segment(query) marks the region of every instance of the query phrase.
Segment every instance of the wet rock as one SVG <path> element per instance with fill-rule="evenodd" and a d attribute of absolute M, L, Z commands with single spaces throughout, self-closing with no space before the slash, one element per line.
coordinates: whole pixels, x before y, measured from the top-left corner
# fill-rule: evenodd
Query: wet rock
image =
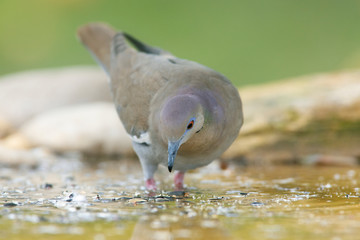
<path fill-rule="evenodd" d="M 113 201 L 128 201 L 132 199 L 131 197 L 122 197 L 118 198 L 114 198 Z"/>
<path fill-rule="evenodd" d="M 213 197 L 215 198 L 210 198 L 207 200 L 212 201 L 221 201 L 226 199 L 223 197 Z"/>
<path fill-rule="evenodd" d="M 183 197 L 187 197 L 188 195 L 188 193 L 184 191 L 171 191 L 173 192 L 169 192 L 168 195 L 172 197 L 183 198 Z"/>
<path fill-rule="evenodd" d="M 13 207 L 18 206 L 18 204 L 11 202 L 7 203 L 6 204 L 5 202 L 4 207 Z"/>
<path fill-rule="evenodd" d="M 357 144 L 360 140 L 360 71 L 323 74 L 301 77 L 280 82 L 248 87 L 239 90 L 243 100 L 245 122 L 238 139 L 222 157 L 229 159 L 244 155 L 249 163 L 295 163 L 309 155 L 318 154 L 347 156 L 354 157 L 360 156 L 360 149 Z"/>
<path fill-rule="evenodd" d="M 143 203 L 148 202 L 144 199 L 140 198 L 133 198 L 129 200 L 128 201 L 128 202 L 134 204 L 134 205 Z"/>
<path fill-rule="evenodd" d="M 133 155 L 131 141 L 119 120 L 116 112 L 112 103 L 102 102 L 98 102 L 74 106 L 66 107 L 46 112 L 37 116 L 22 126 L 20 131 L 33 146 L 38 146 L 45 147 L 56 152 L 64 152 L 79 151 L 87 154 L 100 155 Z"/>
<path fill-rule="evenodd" d="M 251 206 L 257 207 L 260 207 L 264 205 L 262 202 L 253 202 L 252 201 Z"/>
<path fill-rule="evenodd" d="M 158 195 L 160 196 L 155 196 L 155 201 L 158 202 L 164 202 L 171 201 L 175 201 L 175 199 L 176 199 L 174 195 L 172 196 L 168 196 Z"/>
<path fill-rule="evenodd" d="M 168 197 L 170 198 L 162 197 L 156 197 L 155 200 L 157 202 L 165 202 L 172 201 L 175 199 L 173 198 L 172 198 Z"/>
<path fill-rule="evenodd" d="M 89 67 L 71 67 L 67 68 L 29 71 L 0 77 L 0 118 L 15 127 L 17 127 L 32 117 L 38 114 L 48 110 L 63 106 L 89 102 L 98 101 L 111 101 L 111 98 L 105 74 L 99 68 Z M 0 126 L 1 134 L 4 130 Z"/>

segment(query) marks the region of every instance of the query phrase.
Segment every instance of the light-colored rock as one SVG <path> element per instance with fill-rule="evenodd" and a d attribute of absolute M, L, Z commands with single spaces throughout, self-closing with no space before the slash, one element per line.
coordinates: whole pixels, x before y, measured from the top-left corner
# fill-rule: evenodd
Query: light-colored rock
<path fill-rule="evenodd" d="M 105 102 L 98 102 L 62 108 L 46 112 L 37 116 L 28 122 L 20 129 L 20 133 L 24 135 L 32 145 L 37 146 L 45 147 L 57 152 L 79 151 L 86 154 L 103 155 L 133 155 L 132 145 L 130 139 L 119 120 L 113 104 Z"/>
<path fill-rule="evenodd" d="M 301 163 L 310 156 L 346 156 L 353 160 L 360 156 L 360 71 L 344 72 L 312 75 L 263 85 L 247 87 L 240 89 L 243 102 L 245 122 L 239 137 L 222 157 L 226 159 L 247 159 L 251 162 L 297 162 Z M 90 154 L 109 155 L 122 155 L 132 154 L 131 144 L 125 133 L 114 109 L 108 89 L 106 77 L 100 69 L 92 67 L 73 67 L 69 68 L 32 71 L 11 75 L 0 78 L 0 138 L 4 138 L 0 141 L 0 157 L 13 156 L 6 159 L 30 159 L 33 155 L 27 150 L 31 147 L 44 147 L 57 152 L 78 151 Z M 90 104 L 97 101 L 106 101 L 102 103 Z M 15 129 L 22 125 L 20 132 Z"/>
<path fill-rule="evenodd" d="M 55 156 L 50 152 L 44 149 L 39 148 L 26 150 L 16 149 L 10 148 L 0 143 L 0 162 L 1 164 L 5 164 L 11 166 L 16 166 L 25 165 L 38 166 L 39 164 L 50 163 L 56 160 L 56 156 Z"/>
<path fill-rule="evenodd" d="M 14 131 L 14 130 L 10 123 L 0 117 L 0 139 L 6 136 L 12 132 Z"/>
<path fill-rule="evenodd" d="M 12 125 L 12 126 L 17 127 L 32 117 L 45 111 L 59 107 L 69 105 L 97 101 L 111 101 L 110 91 L 109 91 L 105 74 L 98 67 L 70 67 L 66 68 L 29 71 L 0 77 L 0 118 Z"/>
<path fill-rule="evenodd" d="M 351 72 L 342 72 L 336 73 L 311 75 L 278 82 L 242 88 L 240 91 L 243 101 L 245 119 L 245 123 L 242 130 L 243 134 L 259 131 L 264 129 L 281 127 L 285 125 L 291 130 L 295 130 L 307 124 L 318 109 L 328 108 L 325 114 L 332 112 L 338 112 L 340 108 L 348 106 L 360 101 L 360 71 L 355 71 Z M 355 117 L 359 120 L 360 116 L 358 112 Z M 291 124 L 286 123 L 291 122 Z"/>
<path fill-rule="evenodd" d="M 238 138 L 228 151 L 224 153 L 223 158 L 237 158 L 244 155 L 249 161 L 288 162 L 298 162 L 310 155 L 317 154 L 329 156 L 348 156 L 352 159 L 360 156 L 360 70 L 355 71 L 323 74 L 301 77 L 294 79 L 240 89 L 243 102 L 245 120 L 243 128 Z"/>
<path fill-rule="evenodd" d="M 7 148 L 12 149 L 16 149 L 23 150 L 30 149 L 33 147 L 32 145 L 26 137 L 22 134 L 18 132 L 14 132 L 14 133 L 10 135 L 3 139 L 0 139 L 0 144 L 1 144 Z"/>

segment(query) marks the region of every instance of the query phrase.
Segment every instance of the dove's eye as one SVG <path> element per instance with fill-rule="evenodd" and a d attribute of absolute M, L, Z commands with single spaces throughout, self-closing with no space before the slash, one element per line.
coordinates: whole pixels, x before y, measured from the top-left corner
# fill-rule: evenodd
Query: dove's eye
<path fill-rule="evenodd" d="M 189 130 L 193 127 L 194 123 L 194 120 L 191 120 L 188 125 L 187 128 Z"/>

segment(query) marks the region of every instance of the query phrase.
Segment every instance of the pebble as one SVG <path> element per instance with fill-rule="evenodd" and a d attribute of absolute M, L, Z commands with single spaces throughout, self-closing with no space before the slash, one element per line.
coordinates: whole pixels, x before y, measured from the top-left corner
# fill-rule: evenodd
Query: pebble
<path fill-rule="evenodd" d="M 223 197 L 217 197 L 208 199 L 210 201 L 220 201 L 226 199 Z"/>
<path fill-rule="evenodd" d="M 253 202 L 252 201 L 251 206 L 259 207 L 265 205 L 261 202 Z"/>
<path fill-rule="evenodd" d="M 134 204 L 135 205 L 141 203 L 143 203 L 148 202 L 144 199 L 140 198 L 133 198 L 129 200 L 128 201 L 128 202 Z"/>
<path fill-rule="evenodd" d="M 188 193 L 184 191 L 173 191 L 166 193 L 170 196 L 175 197 L 187 197 L 188 195 Z"/>
<path fill-rule="evenodd" d="M 7 203 L 6 204 L 5 202 L 4 207 L 13 207 L 18 206 L 18 204 L 11 202 Z"/>
<path fill-rule="evenodd" d="M 49 183 L 45 183 L 42 187 L 45 189 L 52 189 L 53 187 L 53 185 Z"/>
<path fill-rule="evenodd" d="M 119 198 L 113 198 L 113 201 L 127 201 L 133 198 L 129 197 L 121 197 Z"/>

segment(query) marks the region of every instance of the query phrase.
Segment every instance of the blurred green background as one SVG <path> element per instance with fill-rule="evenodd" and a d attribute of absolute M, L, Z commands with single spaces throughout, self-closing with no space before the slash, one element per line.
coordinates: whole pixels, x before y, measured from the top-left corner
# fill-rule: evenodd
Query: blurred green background
<path fill-rule="evenodd" d="M 303 0 L 299 1 L 285 0 L 261 0 L 257 1 L 229 0 L 224 1 L 196 0 L 171 1 L 167 0 L 52 0 L 0 0 L 0 75 L 30 69 L 90 64 L 95 64 L 88 53 L 78 42 L 75 37 L 75 32 L 78 26 L 91 21 L 105 21 L 119 29 L 123 29 L 140 39 L 150 44 L 161 47 L 180 57 L 200 62 L 223 73 L 239 86 L 261 83 L 304 74 L 360 67 L 360 1 L 348 0 Z"/>

